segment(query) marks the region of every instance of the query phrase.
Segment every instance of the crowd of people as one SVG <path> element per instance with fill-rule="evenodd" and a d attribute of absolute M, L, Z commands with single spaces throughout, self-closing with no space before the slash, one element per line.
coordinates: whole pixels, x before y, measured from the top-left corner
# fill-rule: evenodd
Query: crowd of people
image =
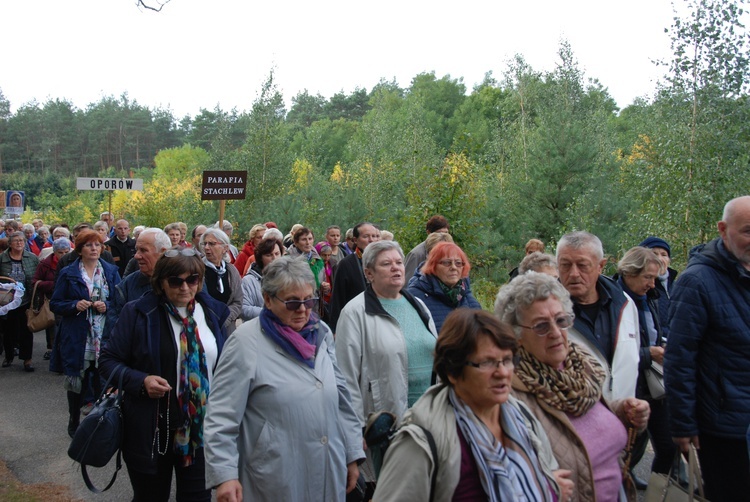
<path fill-rule="evenodd" d="M 392 234 L 365 220 L 345 231 L 331 225 L 317 243 L 312 229 L 299 224 L 284 235 L 272 221 L 253 225 L 239 249 L 232 244 L 233 225 L 226 221 L 192 227 L 177 221 L 160 228 L 135 227 L 105 211 L 98 222 L 47 226 L 42 222 L 0 221 L 0 277 L 25 291 L 0 318 L 2 368 L 11 368 L 17 356 L 24 372 L 34 373 L 33 334 L 27 326 L 26 311 L 47 300 L 56 320 L 45 332 L 49 370 L 62 374 L 69 412 L 67 431 L 72 438 L 107 378 L 121 374 L 125 393 L 123 454 L 136 500 L 168 500 L 174 476 L 177 500 L 218 500 L 422 500 L 631 501 L 646 484 L 631 472 L 651 442 L 655 454 L 650 470 L 666 475 L 691 446 L 697 447 L 709 501 L 742 500 L 750 490 L 750 195 L 728 201 L 717 226 L 719 237 L 693 249 L 686 269 L 679 276 L 671 266 L 671 247 L 665 239 L 649 235 L 622 255 L 613 278 L 603 274 L 607 261 L 600 238 L 586 231 L 569 232 L 558 239 L 553 256 L 537 238 L 525 244 L 526 256 L 497 294 L 493 312 L 484 311 L 470 289 L 470 256 L 452 239 L 449 222 L 438 214 L 426 221 L 427 238 L 406 255 Z M 392 420 L 390 442 L 370 444 L 384 415 Z M 655 392 L 649 380 L 658 369 L 665 392 Z"/>

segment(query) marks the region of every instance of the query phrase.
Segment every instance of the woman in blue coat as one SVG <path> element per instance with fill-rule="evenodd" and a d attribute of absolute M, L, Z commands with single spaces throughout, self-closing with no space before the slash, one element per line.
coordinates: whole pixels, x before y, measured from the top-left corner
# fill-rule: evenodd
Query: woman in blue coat
<path fill-rule="evenodd" d="M 101 386 L 98 370 L 98 364 L 101 346 L 101 339 L 106 319 L 106 312 L 120 279 L 118 268 L 100 259 L 100 254 L 103 248 L 100 235 L 95 230 L 85 229 L 77 234 L 75 241 L 75 249 L 79 256 L 73 263 L 67 266 L 60 272 L 50 303 L 51 310 L 62 317 L 59 330 L 60 357 L 65 377 L 64 387 L 67 391 L 69 411 L 68 433 L 72 438 L 79 424 L 83 390 L 87 389 L 90 381 L 97 396 Z"/>
<path fill-rule="evenodd" d="M 451 242 L 440 242 L 431 250 L 425 263 L 409 283 L 408 292 L 425 303 L 433 318 L 438 333 L 447 315 L 456 308 L 465 307 L 476 309 L 481 309 L 481 305 L 472 295 L 468 276 L 471 267 L 467 256 L 459 246 Z"/>
<path fill-rule="evenodd" d="M 169 501 L 173 472 L 176 479 L 176 500 L 211 501 L 211 491 L 206 489 L 203 431 L 207 400 L 212 390 L 213 374 L 226 339 L 224 324 L 229 315 L 229 308 L 200 289 L 204 281 L 205 267 L 195 249 L 177 247 L 166 251 L 156 264 L 151 279 L 152 291 L 145 293 L 140 299 L 126 304 L 103 350 L 100 363 L 103 377 L 122 374 L 124 391 L 123 410 L 124 433 L 122 450 L 136 501 Z"/>

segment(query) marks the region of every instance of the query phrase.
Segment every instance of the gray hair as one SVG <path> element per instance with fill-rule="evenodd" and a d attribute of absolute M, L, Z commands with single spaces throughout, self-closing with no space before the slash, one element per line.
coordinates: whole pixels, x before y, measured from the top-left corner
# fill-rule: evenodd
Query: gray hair
<path fill-rule="evenodd" d="M 306 260 L 302 260 L 287 256 L 275 260 L 263 268 L 263 275 L 261 283 L 261 289 L 264 294 L 272 297 L 277 295 L 285 289 L 303 286 L 310 286 L 314 292 L 316 288 L 316 282 L 309 265 Z"/>
<path fill-rule="evenodd" d="M 369 244 L 365 249 L 362 256 L 362 264 L 364 269 L 374 270 L 377 258 L 382 252 L 392 250 L 397 250 L 402 260 L 405 258 L 402 250 L 398 242 L 394 241 L 384 241 L 380 240 Z"/>
<path fill-rule="evenodd" d="M 173 230 L 177 230 L 181 232 L 180 228 L 179 223 L 175 222 L 169 224 L 164 227 L 164 233 L 168 233 Z"/>
<path fill-rule="evenodd" d="M 228 234 L 233 232 L 233 225 L 227 220 L 223 220 L 223 224 L 218 221 L 214 224 L 213 228 L 221 228 L 224 232 Z"/>
<path fill-rule="evenodd" d="M 501 320 L 513 326 L 516 335 L 520 336 L 519 312 L 528 308 L 537 301 L 543 301 L 551 297 L 556 298 L 561 304 L 566 313 L 573 314 L 573 304 L 568 292 L 557 279 L 549 275 L 531 271 L 518 276 L 500 289 L 496 297 L 494 312 Z"/>
<path fill-rule="evenodd" d="M 93 228 L 94 230 L 98 230 L 100 228 L 104 228 L 108 233 L 109 229 L 109 225 L 104 221 L 96 221 L 98 222 L 94 223 Z"/>
<path fill-rule="evenodd" d="M 216 228 L 208 228 L 201 237 L 200 242 L 201 247 L 203 247 L 204 241 L 207 236 L 212 236 L 222 243 L 226 248 L 222 256 L 222 261 L 229 262 L 230 260 L 228 252 L 230 241 L 227 235 L 223 230 Z"/>
<path fill-rule="evenodd" d="M 601 241 L 596 235 L 583 231 L 577 231 L 563 235 L 557 244 L 556 256 L 559 260 L 560 253 L 562 249 L 567 248 L 578 249 L 587 248 L 594 254 L 597 261 L 601 261 L 604 257 L 603 246 Z"/>
<path fill-rule="evenodd" d="M 32 224 L 26 223 L 28 224 L 23 224 L 22 229 L 23 232 L 29 231 L 30 230 L 32 232 L 36 232 L 36 230 Z"/>
<path fill-rule="evenodd" d="M 56 227 L 53 233 L 53 238 L 55 233 L 61 232 L 66 238 L 70 238 L 70 231 L 68 228 L 61 226 L 57 226 L 59 227 Z"/>
<path fill-rule="evenodd" d="M 45 225 L 41 225 L 37 231 L 38 234 L 40 234 L 45 231 L 48 236 L 50 234 L 49 227 Z"/>
<path fill-rule="evenodd" d="M 261 240 L 276 239 L 283 241 L 284 236 L 280 230 L 276 228 L 268 228 L 264 234 L 263 239 Z"/>
<path fill-rule="evenodd" d="M 523 274 L 529 271 L 540 272 L 541 269 L 546 268 L 552 268 L 558 270 L 557 261 L 555 257 L 551 255 L 536 251 L 526 256 L 521 262 L 518 270 L 519 274 Z"/>
<path fill-rule="evenodd" d="M 657 255 L 651 249 L 643 247 L 637 246 L 630 249 L 626 252 L 618 263 L 617 272 L 623 276 L 638 276 L 645 270 L 648 265 L 655 264 L 660 271 L 663 264 Z"/>
<path fill-rule="evenodd" d="M 25 234 L 21 231 L 16 231 L 7 235 L 9 245 L 11 243 L 12 243 L 14 239 L 19 238 L 26 242 L 26 238 Z"/>
<path fill-rule="evenodd" d="M 171 241 L 166 233 L 162 229 L 158 228 L 150 227 L 152 228 L 145 228 L 139 235 L 139 239 L 145 236 L 152 235 L 154 236 L 154 245 L 157 250 L 163 253 L 163 252 L 172 247 Z"/>
<path fill-rule="evenodd" d="M 142 225 L 137 225 L 133 230 L 133 234 L 136 239 L 144 229 L 145 230 L 146 227 Z"/>
<path fill-rule="evenodd" d="M 69 239 L 65 237 L 57 238 L 53 243 L 52 247 L 54 252 L 55 252 L 65 249 L 71 250 L 71 243 Z"/>

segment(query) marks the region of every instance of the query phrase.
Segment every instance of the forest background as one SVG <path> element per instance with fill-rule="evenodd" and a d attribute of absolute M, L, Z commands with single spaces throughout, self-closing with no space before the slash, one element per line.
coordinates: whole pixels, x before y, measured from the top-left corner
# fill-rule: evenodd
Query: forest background
<path fill-rule="evenodd" d="M 0 188 L 26 191 L 26 221 L 39 216 L 49 223 L 91 221 L 109 207 L 106 192 L 75 191 L 75 177 L 143 177 L 143 192 L 114 192 L 112 212 L 134 224 L 161 227 L 176 220 L 192 225 L 217 221 L 217 203 L 199 200 L 202 170 L 248 170 L 247 199 L 227 202 L 227 218 L 239 229 L 234 238 L 239 246 L 254 223 L 274 220 L 284 232 L 298 221 L 310 227 L 320 239 L 327 226 L 336 223 L 344 229 L 368 219 L 393 232 L 406 251 L 425 238 L 424 223 L 432 214 L 443 214 L 451 222 L 451 232 L 473 261 L 472 280 L 486 303 L 522 257 L 524 242 L 535 236 L 552 248 L 563 233 L 581 228 L 599 235 L 613 260 L 650 234 L 671 242 L 673 261 L 678 268 L 685 266 L 691 246 L 714 238 L 724 202 L 749 192 L 750 129 L 748 35 L 743 22 L 745 1 L 688 0 L 686 13 L 668 28 L 673 56 L 663 64 L 665 76 L 650 97 L 640 98 L 620 111 L 603 82 L 585 77 L 568 42 L 560 42 L 557 67 L 549 72 L 536 71 L 518 54 L 498 79 L 489 72 L 482 83 L 467 91 L 462 78 L 424 73 L 416 75 L 407 89 L 384 79 L 370 90 L 360 88 L 328 98 L 303 91 L 292 98 L 288 111 L 271 69 L 250 110 L 201 109 L 196 116 L 175 117 L 169 109 L 148 109 L 126 94 L 106 97 L 81 109 L 62 99 L 23 103 L 14 113 L 0 89 Z"/>

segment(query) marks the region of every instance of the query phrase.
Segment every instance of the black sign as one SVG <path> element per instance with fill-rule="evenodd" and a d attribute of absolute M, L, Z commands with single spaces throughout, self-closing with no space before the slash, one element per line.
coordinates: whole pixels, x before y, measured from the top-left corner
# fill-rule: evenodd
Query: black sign
<path fill-rule="evenodd" d="M 222 200 L 245 199 L 246 195 L 247 171 L 204 171 L 203 176 L 201 192 L 201 200 Z"/>

